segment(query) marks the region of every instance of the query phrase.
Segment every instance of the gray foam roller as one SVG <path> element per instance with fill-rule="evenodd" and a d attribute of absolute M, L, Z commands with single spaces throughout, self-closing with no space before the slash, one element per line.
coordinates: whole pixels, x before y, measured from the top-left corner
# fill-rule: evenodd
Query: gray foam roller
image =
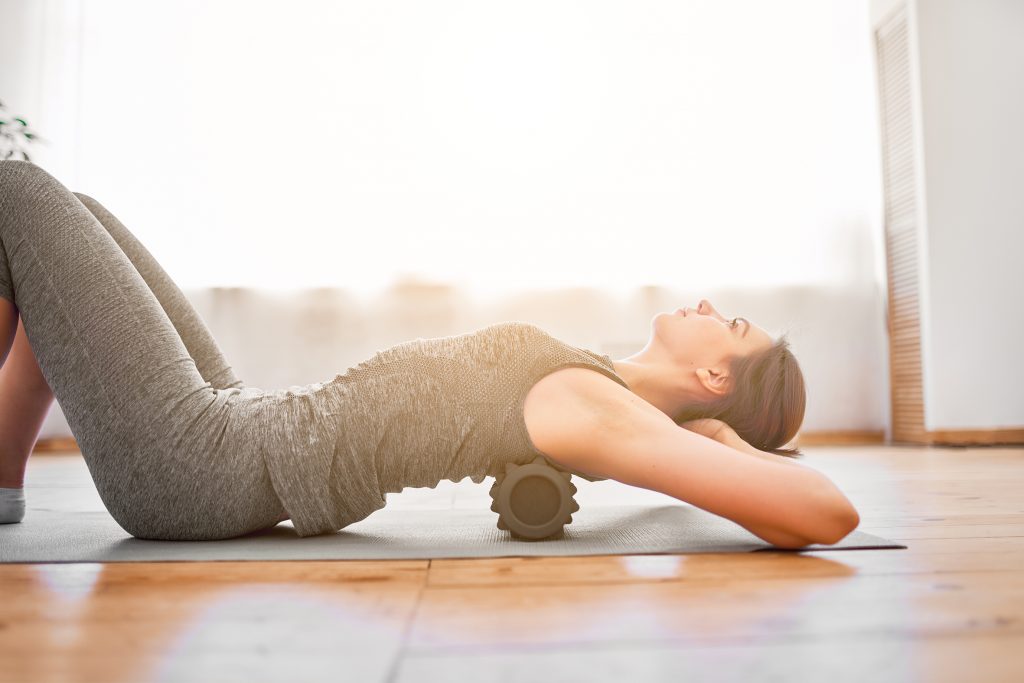
<path fill-rule="evenodd" d="M 539 456 L 526 465 L 505 464 L 505 472 L 497 476 L 490 490 L 492 501 L 490 509 L 498 514 L 497 528 L 508 531 L 514 536 L 528 540 L 538 540 L 557 535 L 572 521 L 572 513 L 578 510 L 579 506 L 573 497 L 577 490 L 571 482 L 571 473 L 554 468 L 543 456 Z"/>

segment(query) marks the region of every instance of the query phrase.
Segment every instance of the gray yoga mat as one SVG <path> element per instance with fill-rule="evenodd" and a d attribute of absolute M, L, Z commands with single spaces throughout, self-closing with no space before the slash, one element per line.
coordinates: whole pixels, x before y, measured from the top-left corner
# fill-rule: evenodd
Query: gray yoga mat
<path fill-rule="evenodd" d="M 748 552 L 774 549 L 735 523 L 663 495 L 634 488 L 613 481 L 589 482 L 574 477 L 580 509 L 560 537 L 536 541 L 516 540 L 495 526 L 497 515 L 489 510 L 489 478 L 479 485 L 467 479 L 457 483 L 445 482 L 433 489 L 407 489 L 400 494 L 388 494 L 388 506 L 331 535 L 299 538 L 289 523 L 245 537 L 221 541 L 193 542 L 146 541 L 130 537 L 103 509 L 81 458 L 62 457 L 30 469 L 27 490 L 29 505 L 25 521 L 16 525 L 0 525 L 0 563 L 62 563 L 162 561 L 420 559 L 522 556 L 564 556 Z M 898 548 L 908 547 L 868 533 L 855 531 L 835 546 L 813 545 L 799 551 Z"/>

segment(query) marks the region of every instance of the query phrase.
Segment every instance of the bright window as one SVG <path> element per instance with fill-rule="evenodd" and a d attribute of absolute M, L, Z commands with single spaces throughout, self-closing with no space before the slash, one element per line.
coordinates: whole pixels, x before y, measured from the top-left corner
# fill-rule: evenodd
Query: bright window
<path fill-rule="evenodd" d="M 476 292 L 559 286 L 597 286 L 619 290 L 652 283 L 679 288 L 880 281 L 877 120 L 865 2 L 788 1 L 454 2 L 83 2 L 77 180 L 134 229 L 181 285 L 330 286 L 369 292 L 404 277 L 459 283 Z"/>

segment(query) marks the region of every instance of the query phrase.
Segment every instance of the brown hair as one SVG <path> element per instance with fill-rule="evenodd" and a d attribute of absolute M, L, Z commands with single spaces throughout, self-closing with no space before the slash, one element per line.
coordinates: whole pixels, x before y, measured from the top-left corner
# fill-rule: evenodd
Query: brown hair
<path fill-rule="evenodd" d="M 734 388 L 726 395 L 713 401 L 694 404 L 685 408 L 674 418 L 677 424 L 701 418 L 711 418 L 724 421 L 746 442 L 760 450 L 790 457 L 800 456 L 801 452 L 796 448 L 785 449 L 781 448 L 795 436 L 803 421 L 806 403 L 806 391 L 802 372 L 783 335 L 767 350 L 732 358 L 729 364 Z"/>

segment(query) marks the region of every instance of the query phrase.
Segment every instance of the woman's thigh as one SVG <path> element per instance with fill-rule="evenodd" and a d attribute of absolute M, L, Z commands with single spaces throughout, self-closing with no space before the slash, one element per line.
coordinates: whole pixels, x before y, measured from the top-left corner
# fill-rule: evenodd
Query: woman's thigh
<path fill-rule="evenodd" d="M 7 281 L 40 369 L 75 432 L 123 442 L 166 443 L 176 438 L 182 429 L 216 401 L 216 391 L 204 380 L 179 335 L 149 287 L 109 233 L 69 190 L 45 171 L 26 162 L 0 161 L 0 222 L 1 278 Z"/>
<path fill-rule="evenodd" d="M 74 194 L 44 170 L 27 162 L 0 161 L 0 294 L 16 304 L 35 357 L 78 442 L 104 503 L 128 531 L 182 533 L 187 522 L 214 519 L 218 508 L 223 519 L 211 527 L 219 533 L 253 525 L 279 505 L 272 494 L 249 503 L 250 497 L 270 493 L 258 445 L 221 438 L 233 412 L 228 398 L 235 389 L 216 390 L 202 376 L 166 312 L 116 241 Z M 156 526 L 158 511 L 189 510 L 195 514 L 169 514 L 166 530 Z"/>

